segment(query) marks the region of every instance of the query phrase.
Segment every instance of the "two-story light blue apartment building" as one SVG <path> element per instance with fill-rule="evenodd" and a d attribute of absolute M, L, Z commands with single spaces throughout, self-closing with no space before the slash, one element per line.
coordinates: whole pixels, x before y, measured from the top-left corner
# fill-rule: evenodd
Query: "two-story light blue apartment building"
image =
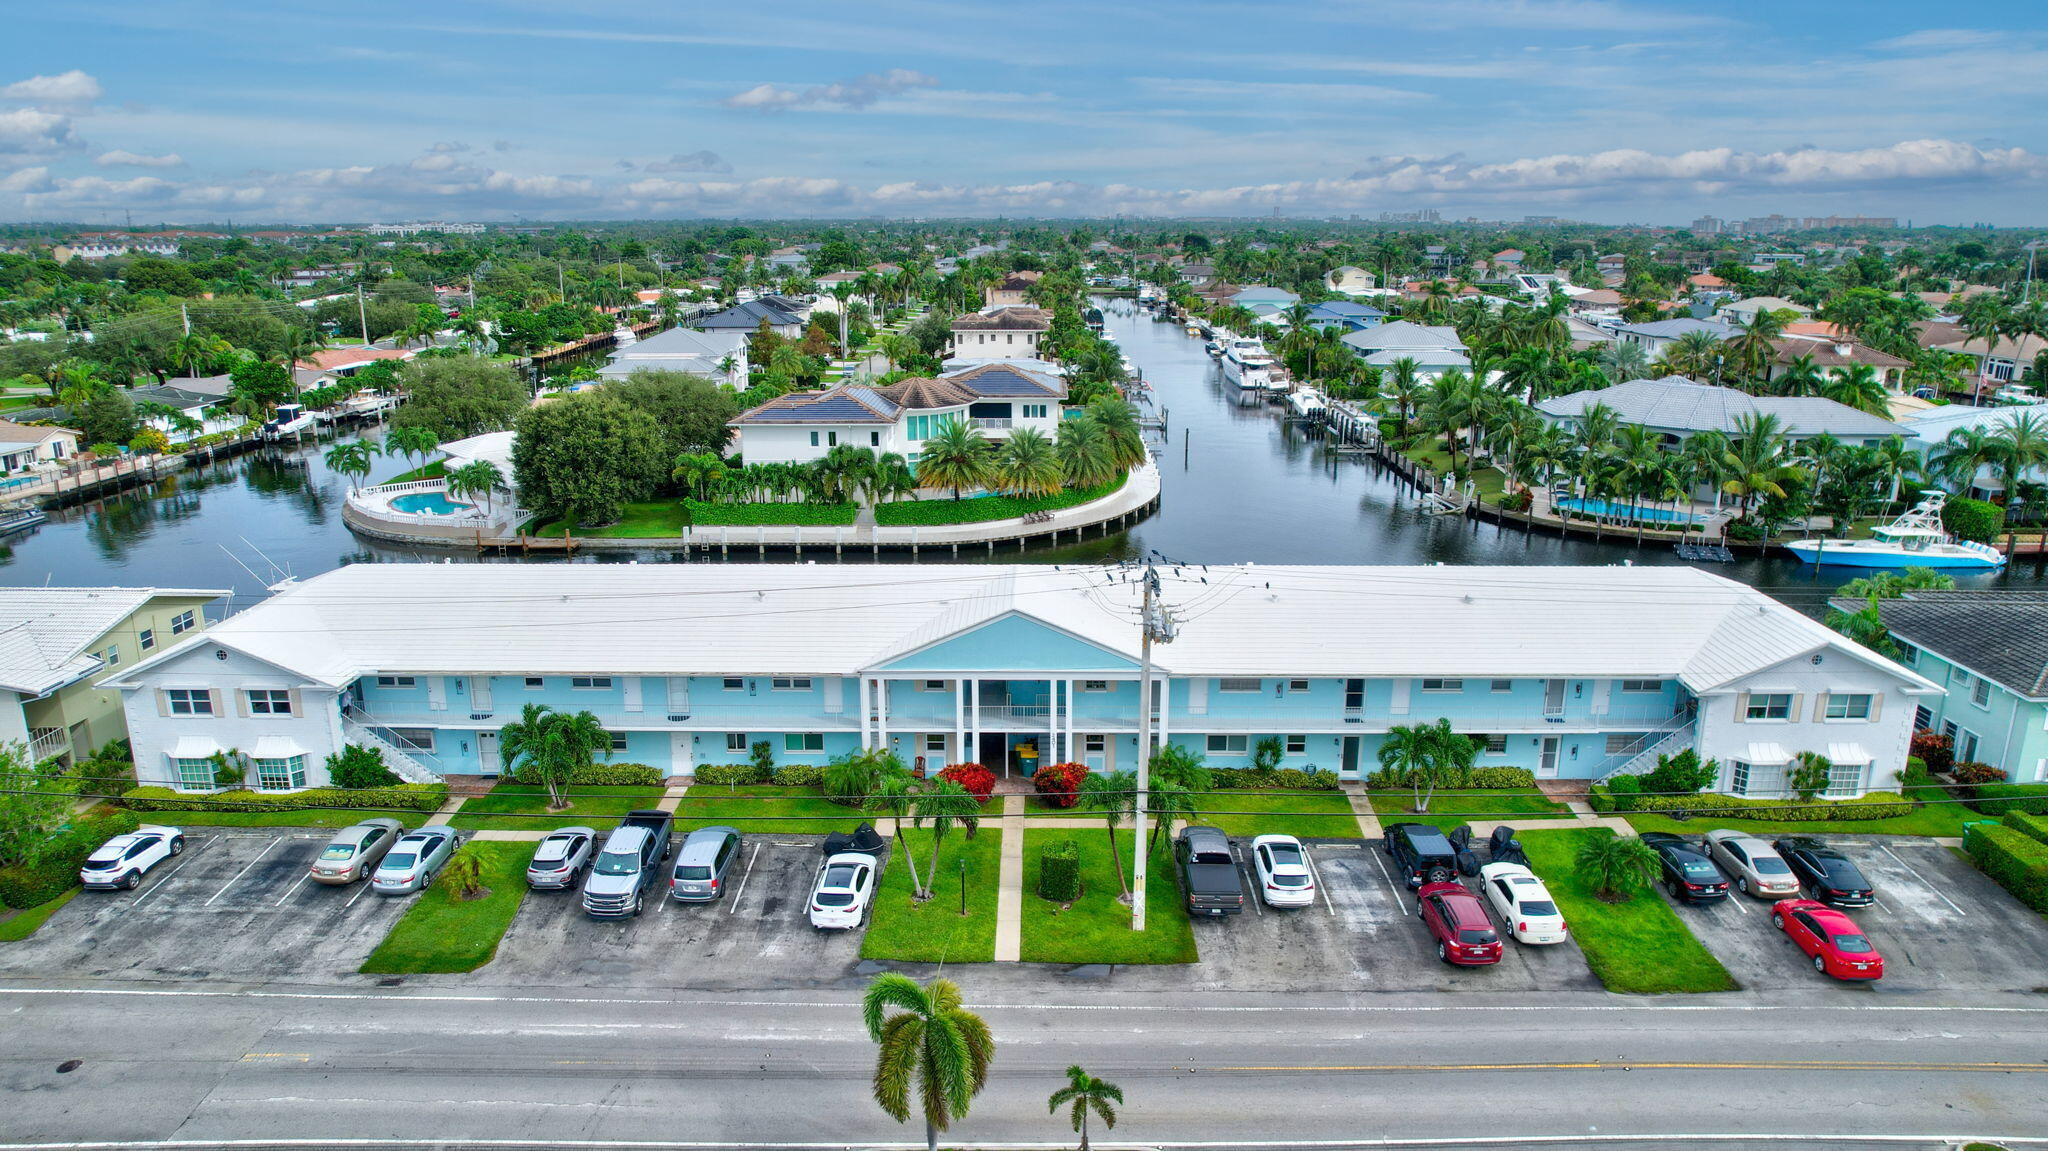
<path fill-rule="evenodd" d="M 280 587 L 270 600 L 221 622 L 200 642 L 136 664 L 120 682 L 143 781 L 208 789 L 211 753 L 231 747 L 253 757 L 263 787 L 318 786 L 325 757 L 348 742 L 377 746 L 413 778 L 496 772 L 498 733 L 528 702 L 595 713 L 614 734 L 614 758 L 685 776 L 702 764 L 743 761 L 764 740 L 782 763 L 819 763 L 863 747 L 885 746 L 932 769 L 970 759 L 1011 774 L 1069 758 L 1106 771 L 1134 765 L 1139 725 L 1139 587 L 1128 569 L 1040 565 L 357 565 Z M 1693 746 L 1723 762 L 1722 787 L 1754 795 L 1778 792 L 1794 753 L 1818 750 L 1837 764 L 1833 795 L 1889 787 L 1903 765 L 1916 703 L 1942 689 L 1748 587 L 1685 567 L 1246 567 L 1161 569 L 1162 597 L 1179 623 L 1176 642 L 1155 647 L 1156 734 L 1225 766 L 1244 764 L 1261 738 L 1279 739 L 1288 765 L 1367 773 L 1389 728 L 1445 718 L 1482 741 L 1481 764 L 1528 767 L 1545 777 L 1595 778 L 1652 764 L 1655 753 Z"/>

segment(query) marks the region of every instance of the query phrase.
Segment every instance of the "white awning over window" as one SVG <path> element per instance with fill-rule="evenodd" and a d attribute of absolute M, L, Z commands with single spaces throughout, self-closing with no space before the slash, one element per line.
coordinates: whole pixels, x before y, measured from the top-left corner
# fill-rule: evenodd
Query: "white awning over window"
<path fill-rule="evenodd" d="M 216 741 L 208 737 L 187 735 L 181 736 L 169 754 L 175 759 L 205 759 L 219 753 L 223 750 Z"/>
<path fill-rule="evenodd" d="M 1781 765 L 1789 762 L 1792 758 L 1781 745 L 1774 743 L 1751 743 L 1748 748 L 1747 761 L 1756 765 Z"/>
<path fill-rule="evenodd" d="M 1829 743 L 1827 757 L 1835 765 L 1867 765 L 1873 761 L 1873 757 L 1858 743 Z"/>
<path fill-rule="evenodd" d="M 303 756 L 308 753 L 295 741 L 287 737 L 268 736 L 257 739 L 251 758 L 263 760 L 281 760 L 296 756 Z"/>

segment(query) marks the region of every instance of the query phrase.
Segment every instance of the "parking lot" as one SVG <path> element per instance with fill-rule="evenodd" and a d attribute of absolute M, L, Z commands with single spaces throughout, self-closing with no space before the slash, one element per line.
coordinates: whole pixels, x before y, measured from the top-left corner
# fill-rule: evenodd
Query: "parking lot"
<path fill-rule="evenodd" d="M 1415 913 L 1416 897 L 1402 885 L 1376 840 L 1305 840 L 1319 894 L 1313 907 L 1283 910 L 1267 907 L 1258 898 L 1246 840 L 1233 840 L 1249 905 L 1240 916 L 1198 919 L 1193 923 L 1201 959 L 1193 968 L 1146 972 L 1139 978 L 1159 985 L 1342 991 L 1371 990 L 1598 990 L 1598 986 L 1575 942 L 1530 947 L 1516 942 L 1503 929 L 1504 955 L 1497 965 L 1460 969 L 1437 960 L 1434 940 Z M 1464 882 L 1476 892 L 1476 880 Z"/>
<path fill-rule="evenodd" d="M 136 891 L 84 891 L 56 912 L 33 938 L 0 950 L 0 972 L 182 979 L 288 979 L 353 974 L 411 900 L 373 895 L 365 883 L 335 888 L 307 881 L 308 867 L 333 833 L 301 829 L 228 830 L 200 829 L 186 833 L 186 851 L 155 868 Z"/>
<path fill-rule="evenodd" d="M 1829 837 L 1869 878 L 1877 894 L 1874 907 L 1845 910 L 1885 957 L 1885 975 L 1875 989 L 1884 992 L 1947 990 L 2030 990 L 2045 984 L 2041 957 L 2048 952 L 2048 926 L 1954 852 L 1929 840 L 1904 837 Z M 1771 903 L 1734 893 L 1712 906 L 1676 906 L 1677 913 L 1745 988 L 1778 989 L 1826 986 L 1836 982 L 1814 971 L 1805 956 L 1771 921 Z"/>
<path fill-rule="evenodd" d="M 584 915 L 576 891 L 531 891 L 487 971 L 493 978 L 567 986 L 663 985 L 710 989 L 808 988 L 855 974 L 863 931 L 823 932 L 809 926 L 806 902 L 820 858 L 820 837 L 766 834 L 747 838 L 727 896 L 711 903 L 679 903 L 657 890 L 638 919 L 599 921 Z"/>

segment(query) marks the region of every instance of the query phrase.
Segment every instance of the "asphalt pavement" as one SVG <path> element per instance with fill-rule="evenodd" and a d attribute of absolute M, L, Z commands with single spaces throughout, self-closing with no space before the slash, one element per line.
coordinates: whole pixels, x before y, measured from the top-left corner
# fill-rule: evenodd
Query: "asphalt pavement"
<path fill-rule="evenodd" d="M 1609 1138 L 1690 1134 L 1788 1134 L 1867 1145 L 1883 1136 L 2020 1138 L 2048 1132 L 2048 1000 L 2030 994 L 1844 999 L 1796 992 L 1649 1001 L 1580 992 L 1374 995 L 1208 993 L 1134 994 L 964 968 L 955 974 L 1000 1043 L 991 1084 L 946 1146 L 1058 1145 L 1069 1137 L 1043 1102 L 1074 1062 L 1121 1085 L 1127 1097 L 1116 1145 L 1351 1146 L 1386 1140 Z M 141 986 L 132 981 L 63 984 L 0 982 L 5 1141 L 512 1140 L 525 1145 L 630 1141 L 723 1145 L 874 1146 L 918 1141 L 921 1132 L 889 1122 L 868 1098 L 873 1054 L 850 989 L 803 993 L 554 994 L 528 987 Z"/>

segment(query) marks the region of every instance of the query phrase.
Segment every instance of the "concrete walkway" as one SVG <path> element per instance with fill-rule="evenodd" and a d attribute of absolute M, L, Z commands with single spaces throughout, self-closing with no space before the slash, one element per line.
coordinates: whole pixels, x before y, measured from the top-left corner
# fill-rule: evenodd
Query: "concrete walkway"
<path fill-rule="evenodd" d="M 993 959 L 998 962 L 1018 962 L 1021 956 L 1021 920 L 1023 903 L 1024 851 L 1026 821 L 1024 817 L 1026 797 L 1020 794 L 1005 796 L 1000 826 L 1003 835 L 999 868 L 994 952 Z"/>

